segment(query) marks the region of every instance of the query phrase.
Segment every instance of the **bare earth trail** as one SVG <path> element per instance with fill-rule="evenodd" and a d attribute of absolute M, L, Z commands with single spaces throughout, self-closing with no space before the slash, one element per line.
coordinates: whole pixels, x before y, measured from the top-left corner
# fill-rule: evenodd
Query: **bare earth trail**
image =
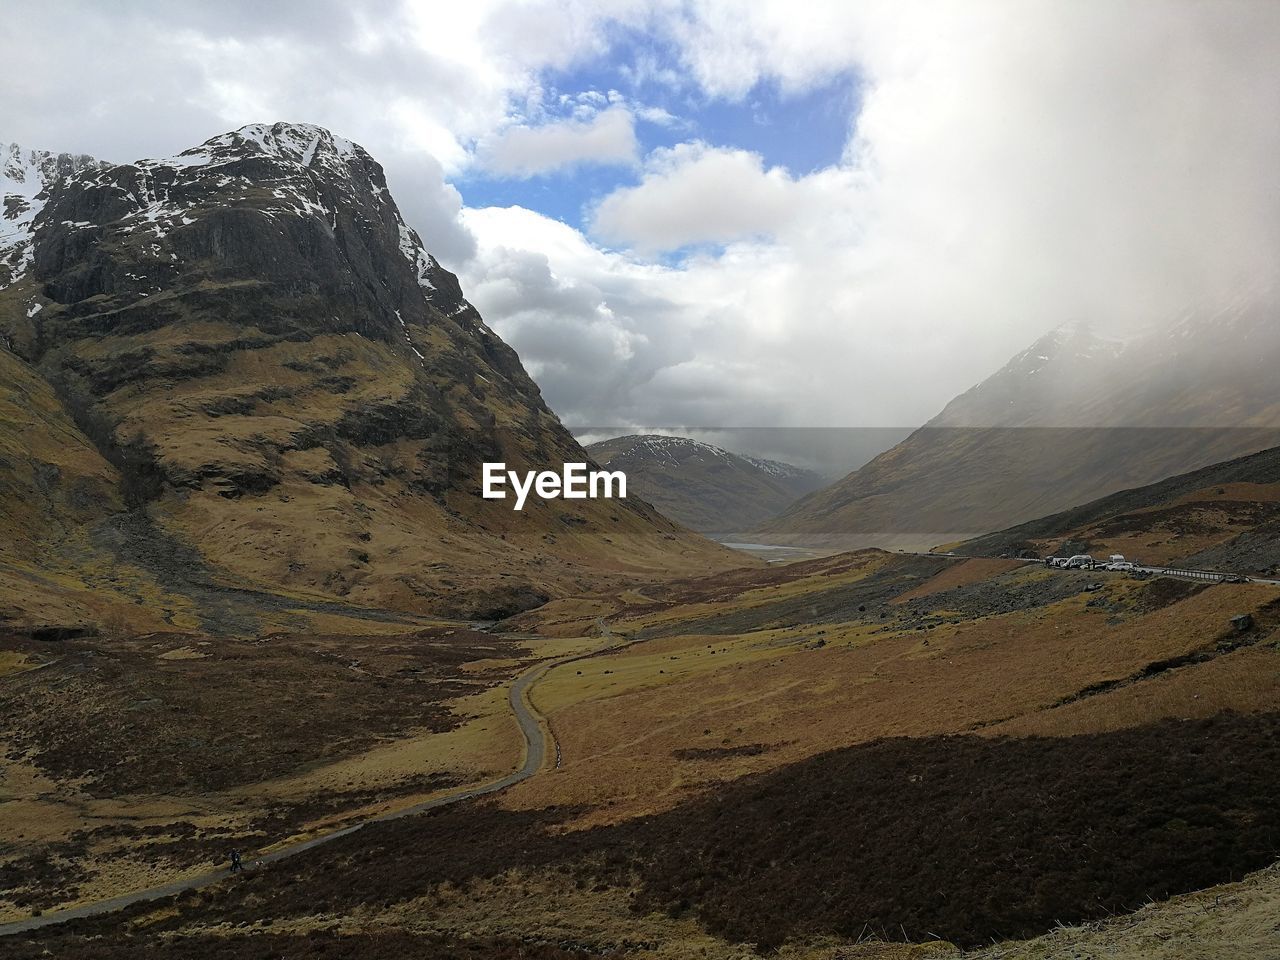
<path fill-rule="evenodd" d="M 559 759 L 559 746 L 544 719 L 533 709 L 529 696 L 530 689 L 552 668 L 613 650 L 631 641 L 621 640 L 596 650 L 544 660 L 528 667 L 510 685 L 508 700 L 525 742 L 525 760 L 520 768 L 498 779 L 476 786 L 459 789 L 417 804 L 378 815 L 336 830 L 274 848 L 259 854 L 245 853 L 246 870 L 277 862 L 353 833 L 371 824 L 419 814 L 438 808 L 502 791 L 535 775 L 543 768 L 554 744 L 554 756 Z M 221 868 L 107 899 L 0 924 L 0 937 L 23 933 L 73 920 L 110 913 L 133 905 L 203 888 L 229 878 L 228 869 Z M 602 637 L 608 640 L 619 639 L 598 619 Z"/>

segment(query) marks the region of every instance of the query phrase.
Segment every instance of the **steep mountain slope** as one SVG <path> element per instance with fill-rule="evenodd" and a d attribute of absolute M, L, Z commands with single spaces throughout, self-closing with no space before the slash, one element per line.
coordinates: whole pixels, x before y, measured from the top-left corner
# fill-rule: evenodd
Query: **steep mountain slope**
<path fill-rule="evenodd" d="M 1029 550 L 1045 555 L 1066 552 L 1122 553 L 1130 558 L 1151 563 L 1188 563 L 1242 573 L 1271 572 L 1280 564 L 1280 448 L 1273 448 L 1134 489 L 1122 491 L 1069 510 L 975 539 L 955 548 L 962 555 L 988 555 Z"/>
<path fill-rule="evenodd" d="M 0 143 L 0 289 L 22 275 L 31 266 L 34 237 L 34 222 L 48 198 L 48 190 L 59 181 L 87 168 L 99 168 L 105 165 L 85 155 L 53 154 L 46 151 L 25 150 L 18 144 Z"/>
<path fill-rule="evenodd" d="M 777 461 L 739 456 L 721 448 L 687 438 L 656 435 L 632 435 L 591 444 L 586 449 L 599 464 L 624 471 L 635 494 L 654 504 L 664 514 L 693 529 L 708 532 L 730 532 L 746 530 L 779 513 L 798 498 L 822 485 L 822 479 L 816 473 Z"/>
<path fill-rule="evenodd" d="M 1280 439 L 1280 385 L 1273 372 L 1280 355 L 1280 333 L 1268 312 L 1245 301 L 1216 317 L 1187 317 L 1170 329 L 1120 340 L 1100 334 L 1083 324 L 1070 324 L 1048 334 L 991 377 L 951 402 L 940 414 L 901 443 L 837 483 L 801 501 L 763 528 L 772 534 L 827 535 L 917 534 L 924 538 L 998 529 L 1117 491 L 1275 445 Z"/>
<path fill-rule="evenodd" d="M 119 476 L 119 504 L 101 499 L 92 544 L 118 561 L 146 565 L 174 591 L 192 579 L 247 583 L 409 609 L 482 616 L 528 605 L 587 575 L 644 575 L 741 561 L 672 524 L 640 501 L 537 501 L 515 514 L 509 503 L 479 498 L 481 463 L 503 459 L 513 468 L 554 468 L 585 455 L 544 402 L 516 356 L 488 327 L 399 214 L 379 166 L 361 147 L 314 126 L 255 123 L 172 157 L 116 166 L 8 148 L 5 175 L 5 240 L 0 249 L 0 332 L 9 362 L 51 386 L 65 412 Z M 25 445 L 30 427 L 6 421 L 12 442 Z"/>

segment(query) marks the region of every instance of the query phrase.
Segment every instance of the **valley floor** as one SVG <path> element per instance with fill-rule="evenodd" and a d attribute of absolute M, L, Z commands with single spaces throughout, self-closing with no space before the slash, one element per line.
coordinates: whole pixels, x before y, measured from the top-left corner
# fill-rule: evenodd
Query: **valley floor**
<path fill-rule="evenodd" d="M 1199 584 L 1056 570 L 1004 561 L 863 551 L 553 602 L 484 632 L 462 625 L 326 621 L 326 628 L 241 639 L 186 633 L 38 640 L 15 634 L 0 639 L 0 806 L 7 828 L 0 851 L 0 899 L 8 920 L 121 893 L 224 863 L 230 847 L 252 852 L 493 779 L 522 765 L 524 743 L 506 700 L 512 679 L 536 661 L 590 654 L 549 668 L 529 687 L 529 703 L 555 740 L 540 773 L 502 793 L 371 826 L 300 855 L 176 898 L 8 938 L 13 957 L 233 956 L 248 950 L 278 956 L 739 958 L 753 949 L 815 960 L 924 957 L 1275 960 L 1280 910 L 1280 591 L 1268 584 Z"/>

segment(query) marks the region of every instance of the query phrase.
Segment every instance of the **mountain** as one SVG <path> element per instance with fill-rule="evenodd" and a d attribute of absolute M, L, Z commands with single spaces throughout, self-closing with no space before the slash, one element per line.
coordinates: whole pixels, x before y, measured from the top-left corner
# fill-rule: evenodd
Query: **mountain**
<path fill-rule="evenodd" d="M 1280 380 L 1273 373 L 1280 356 L 1280 332 L 1271 313 L 1244 297 L 1236 306 L 1212 317 L 1188 316 L 1169 327 L 1119 339 L 1084 324 L 1069 324 L 1046 335 L 988 379 L 953 400 L 931 422 L 841 481 L 800 501 L 761 529 L 774 536 L 852 538 L 905 536 L 921 545 L 1004 528 L 1096 498 L 1280 443 Z"/>
<path fill-rule="evenodd" d="M 822 485 L 823 479 L 814 472 L 778 461 L 740 456 L 720 448 L 688 438 L 657 435 L 632 435 L 591 444 L 586 449 L 599 464 L 624 471 L 634 492 L 655 505 L 662 513 L 693 529 L 708 532 L 731 532 L 747 530 L 780 512 L 798 498 Z"/>
<path fill-rule="evenodd" d="M 112 166 L 89 159 L 2 146 L 3 231 L 0 235 L 0 357 L 6 376 L 0 403 L 15 411 L 0 424 L 0 498 L 6 530 L 0 558 L 0 604 L 57 575 L 92 594 L 106 577 L 146 610 L 156 589 L 181 595 L 188 586 L 232 585 L 342 599 L 346 602 L 468 616 L 495 616 L 540 602 L 569 584 L 741 564 L 741 559 L 680 528 L 639 500 L 534 500 L 517 514 L 509 502 L 480 499 L 481 463 L 503 459 L 513 469 L 553 469 L 586 456 L 545 403 L 514 352 L 495 335 L 399 213 L 378 163 L 360 146 L 310 124 L 252 124 L 166 159 Z"/>
<path fill-rule="evenodd" d="M 1088 552 L 1104 557 L 1118 552 L 1130 559 L 1153 564 L 1172 563 L 1240 573 L 1274 573 L 1280 565 L 1280 451 L 1277 447 L 1166 479 L 1150 485 L 1123 491 L 1068 510 L 981 537 L 955 547 L 961 555 L 988 556 L 1029 550 L 1043 556 Z"/>

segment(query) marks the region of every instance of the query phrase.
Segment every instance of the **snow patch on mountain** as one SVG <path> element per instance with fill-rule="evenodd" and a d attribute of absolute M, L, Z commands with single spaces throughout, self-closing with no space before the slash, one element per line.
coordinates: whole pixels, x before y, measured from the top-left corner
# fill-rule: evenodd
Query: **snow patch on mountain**
<path fill-rule="evenodd" d="M 657 464 L 676 465 L 692 457 L 703 457 L 711 459 L 732 460 L 735 455 L 719 447 L 689 438 L 674 436 L 645 434 L 622 437 L 610 442 L 625 446 L 625 452 L 620 455 L 630 459 L 643 459 Z"/>
<path fill-rule="evenodd" d="M 429 278 L 431 272 L 439 267 L 433 256 L 426 252 L 417 233 L 397 218 L 399 233 L 399 249 L 414 270 L 418 285 L 424 290 L 431 291 L 436 288 Z"/>
<path fill-rule="evenodd" d="M 812 475 L 812 471 L 807 470 L 788 463 L 769 459 L 744 456 L 743 459 L 772 477 L 781 480 L 787 480 L 805 478 Z"/>
<path fill-rule="evenodd" d="M 253 123 L 215 137 L 169 158 L 139 161 L 139 165 L 175 167 L 216 167 L 256 155 L 306 168 L 317 167 L 348 177 L 349 164 L 358 159 L 363 152 L 356 144 L 321 127 L 303 123 Z"/>
<path fill-rule="evenodd" d="M 47 201 L 49 188 L 59 180 L 89 167 L 100 166 L 99 162 L 85 155 L 56 154 L 46 151 L 25 149 L 16 143 L 0 143 L 0 289 L 4 289 L 25 275 L 31 264 L 34 223 Z"/>

